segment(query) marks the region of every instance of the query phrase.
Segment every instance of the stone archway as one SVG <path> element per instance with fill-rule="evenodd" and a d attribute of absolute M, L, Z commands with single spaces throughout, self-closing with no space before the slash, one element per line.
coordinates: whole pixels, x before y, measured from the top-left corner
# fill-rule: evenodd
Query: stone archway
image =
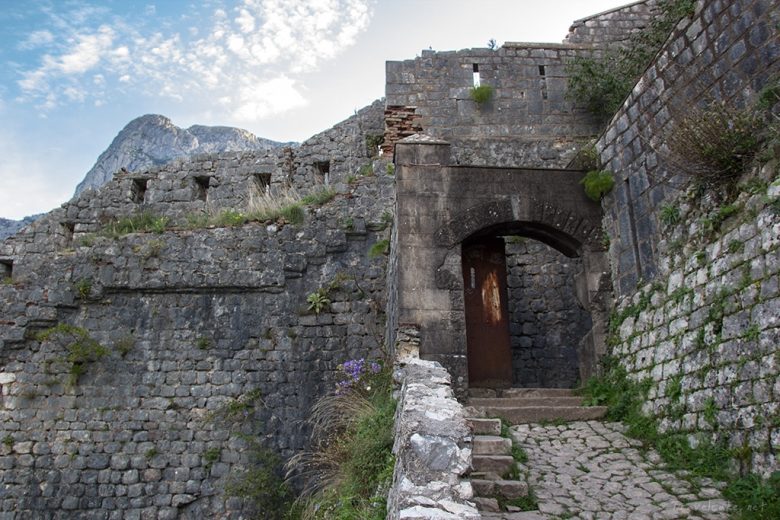
<path fill-rule="evenodd" d="M 463 395 L 468 386 L 461 245 L 467 238 L 499 232 L 529 237 L 549 245 L 567 256 L 582 258 L 582 270 L 577 276 L 576 295 L 592 315 L 593 326 L 580 348 L 580 372 L 582 381 L 592 373 L 602 350 L 609 290 L 608 263 L 601 240 L 601 207 L 585 197 L 580 181 L 585 172 L 570 170 L 471 167 L 449 165 L 450 147 L 448 143 L 426 137 L 414 136 L 398 143 L 395 154 L 397 208 L 393 250 L 397 257 L 394 263 L 395 300 L 390 308 L 400 324 L 416 325 L 420 331 L 420 357 L 441 362 L 453 374 L 456 390 Z"/>

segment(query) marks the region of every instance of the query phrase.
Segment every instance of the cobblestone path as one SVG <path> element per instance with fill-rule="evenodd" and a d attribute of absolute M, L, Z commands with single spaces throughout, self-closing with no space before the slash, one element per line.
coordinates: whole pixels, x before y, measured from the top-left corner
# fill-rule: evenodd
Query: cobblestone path
<path fill-rule="evenodd" d="M 624 436 L 622 424 L 591 421 L 581 421 L 557 425 L 524 424 L 511 428 L 513 439 L 527 452 L 529 483 L 539 500 L 539 513 L 518 514 L 517 518 L 562 518 L 603 520 L 612 519 L 648 520 L 665 519 L 727 519 L 729 504 L 720 493 L 721 484 L 707 479 L 702 480 L 698 489 L 682 478 L 682 474 L 665 471 L 659 456 L 655 451 L 644 452 L 637 447 L 642 443 Z"/>

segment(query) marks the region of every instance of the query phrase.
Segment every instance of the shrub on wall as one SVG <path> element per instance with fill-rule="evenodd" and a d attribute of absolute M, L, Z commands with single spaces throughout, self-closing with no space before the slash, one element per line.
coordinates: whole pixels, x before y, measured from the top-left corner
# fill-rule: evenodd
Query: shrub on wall
<path fill-rule="evenodd" d="M 715 188 L 734 183 L 744 171 L 757 152 L 759 144 L 758 136 L 761 120 L 753 110 L 739 109 L 720 103 L 716 103 L 704 108 L 687 109 L 687 114 L 677 119 L 665 139 L 669 149 L 668 160 L 676 169 L 690 176 L 697 182 L 708 188 Z"/>
<path fill-rule="evenodd" d="M 600 201 L 603 196 L 611 191 L 614 186 L 614 178 L 611 172 L 606 170 L 590 170 L 581 181 L 584 187 L 586 195 L 592 200 L 597 202 Z"/>
<path fill-rule="evenodd" d="M 659 4 L 660 14 L 647 28 L 630 36 L 627 47 L 614 51 L 606 51 L 601 58 L 577 58 L 568 65 L 569 78 L 567 96 L 571 99 L 584 105 L 595 115 L 606 121 L 616 112 L 652 58 L 665 41 L 676 24 L 682 17 L 692 15 L 695 5 L 695 0 L 662 0 Z"/>
<path fill-rule="evenodd" d="M 469 93 L 472 100 L 479 104 L 483 104 L 488 102 L 492 99 L 494 92 L 493 86 L 486 85 L 482 85 L 471 88 Z"/>

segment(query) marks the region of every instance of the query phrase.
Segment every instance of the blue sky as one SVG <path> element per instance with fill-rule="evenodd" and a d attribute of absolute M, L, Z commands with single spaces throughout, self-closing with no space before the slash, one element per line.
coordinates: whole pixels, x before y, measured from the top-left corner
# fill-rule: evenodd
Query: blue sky
<path fill-rule="evenodd" d="M 103 0 L 0 0 L 0 163 L 0 217 L 14 218 L 49 210 L 70 199 L 76 185 L 123 126 L 133 118 L 149 113 L 163 113 L 181 128 L 196 124 L 237 126 L 269 139 L 300 141 L 337 123 L 384 94 L 384 61 L 414 58 L 422 49 L 449 50 L 485 46 L 487 41 L 562 41 L 572 20 L 628 3 L 620 0 L 211 0 Z"/>

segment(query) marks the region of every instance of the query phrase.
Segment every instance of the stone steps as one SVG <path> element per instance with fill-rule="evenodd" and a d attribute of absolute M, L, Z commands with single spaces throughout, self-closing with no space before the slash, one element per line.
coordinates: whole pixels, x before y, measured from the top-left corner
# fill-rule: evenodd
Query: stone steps
<path fill-rule="evenodd" d="M 582 398 L 575 395 L 571 389 L 522 388 L 502 389 L 471 389 L 466 408 L 469 425 L 473 431 L 471 484 L 475 495 L 474 500 L 484 519 L 503 520 L 533 520 L 545 517 L 537 511 L 523 512 L 510 504 L 512 500 L 528 496 L 529 490 L 522 467 L 512 456 L 512 440 L 500 436 L 502 429 L 501 418 L 514 425 L 546 421 L 571 421 L 601 419 L 606 413 L 606 407 L 582 407 Z M 522 480 L 511 480 L 505 477 L 519 472 Z"/>
<path fill-rule="evenodd" d="M 572 406 L 582 406 L 583 398 L 578 396 L 548 397 L 543 397 L 514 397 L 480 398 L 471 398 L 467 401 L 469 406 L 478 407 L 538 407 L 545 406 L 549 407 Z"/>
<path fill-rule="evenodd" d="M 607 407 L 563 406 L 527 406 L 523 407 L 513 406 L 490 406 L 477 409 L 470 407 L 466 408 L 467 413 L 475 412 L 482 417 L 500 417 L 514 425 L 550 421 L 563 421 L 561 422 L 596 420 L 603 418 L 607 411 Z"/>
<path fill-rule="evenodd" d="M 575 395 L 573 389 L 545 388 L 530 388 L 486 389 L 479 388 L 470 390 L 470 397 L 467 403 L 466 412 L 476 418 L 500 417 L 514 425 L 538 422 L 555 421 L 563 421 L 594 420 L 603 418 L 607 411 L 606 407 L 588 407 L 582 406 L 582 398 Z"/>

